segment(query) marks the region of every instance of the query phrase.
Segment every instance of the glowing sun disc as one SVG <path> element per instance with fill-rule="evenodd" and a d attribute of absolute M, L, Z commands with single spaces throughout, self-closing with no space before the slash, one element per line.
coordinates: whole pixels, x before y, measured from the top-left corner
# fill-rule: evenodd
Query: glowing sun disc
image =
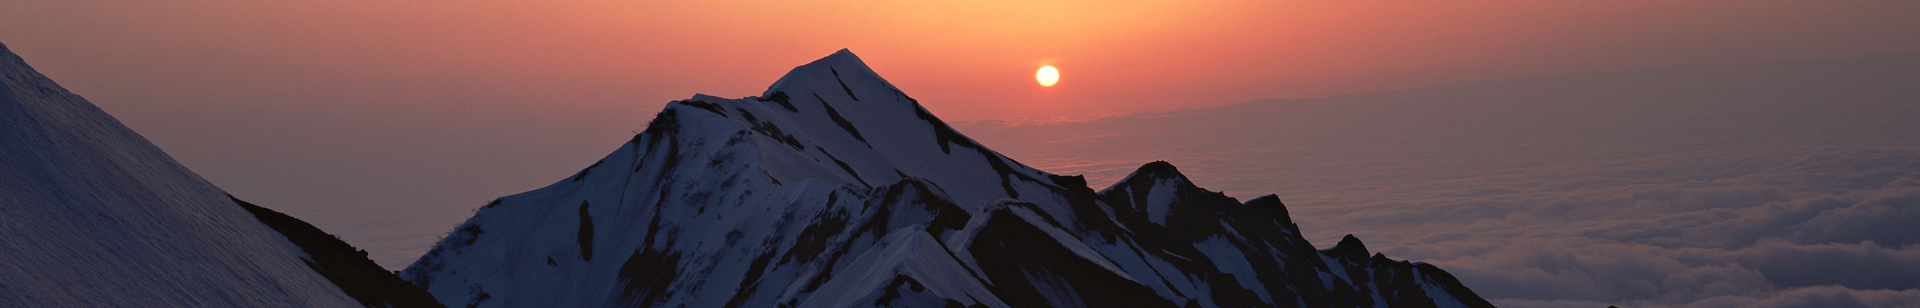
<path fill-rule="evenodd" d="M 1052 86 L 1056 84 L 1059 78 L 1059 72 L 1054 66 L 1042 66 L 1036 74 L 1037 81 L 1043 86 Z"/>

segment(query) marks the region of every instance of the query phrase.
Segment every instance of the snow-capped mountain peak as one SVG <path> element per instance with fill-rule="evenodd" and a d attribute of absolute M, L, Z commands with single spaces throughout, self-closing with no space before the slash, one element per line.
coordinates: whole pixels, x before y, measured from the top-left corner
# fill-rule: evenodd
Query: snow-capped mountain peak
<path fill-rule="evenodd" d="M 965 306 L 1010 307 L 1158 306 L 1169 307 L 1288 306 L 1341 307 L 1415 305 L 1490 306 L 1435 267 L 1399 262 L 1335 262 L 1303 240 L 1276 196 L 1244 202 L 1196 186 L 1167 162 L 1152 162 L 1114 186 L 1095 192 L 1082 177 L 1054 175 L 1022 165 L 961 134 L 872 70 L 850 51 L 842 51 L 791 70 L 759 97 L 732 99 L 701 95 L 669 104 L 644 131 L 586 169 L 551 186 L 491 201 L 402 274 L 450 306 L 509 307 L 521 306 L 888 307 Z"/>
<path fill-rule="evenodd" d="M 829 56 L 792 69 L 761 96 L 734 100 L 701 95 L 669 105 L 677 117 L 719 117 L 749 129 L 763 162 L 781 162 L 762 166 L 776 181 L 787 183 L 811 180 L 868 187 L 892 183 L 911 176 L 946 185 L 966 209 L 998 198 L 1015 198 L 1021 193 L 1019 182 L 1049 186 L 1044 173 L 998 154 L 954 130 L 905 93 L 881 78 L 853 53 L 843 49 Z M 985 166 L 989 168 L 954 168 L 958 166 Z"/>

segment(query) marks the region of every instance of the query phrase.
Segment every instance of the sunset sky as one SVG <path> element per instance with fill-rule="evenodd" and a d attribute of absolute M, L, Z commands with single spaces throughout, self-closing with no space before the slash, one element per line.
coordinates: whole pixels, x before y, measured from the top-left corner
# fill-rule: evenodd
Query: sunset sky
<path fill-rule="evenodd" d="M 1447 84 L 1626 71 L 1738 65 L 1920 54 L 1920 0 L 1809 0 L 1139 1 L 360 1 L 16 1 L 0 5 L 0 41 L 47 76 L 106 110 L 202 176 L 239 197 L 313 222 L 368 250 L 386 267 L 401 268 L 485 201 L 542 186 L 574 173 L 640 131 L 666 103 L 700 93 L 724 97 L 756 96 L 791 68 L 846 48 L 932 112 L 1015 159 L 1042 167 L 1069 166 L 1084 159 L 1117 171 L 1166 153 L 1164 148 L 1101 158 L 1021 155 L 1099 155 L 1114 149 L 1088 146 L 1070 154 L 1053 146 L 1075 135 L 1034 133 L 982 124 L 1074 122 L 1103 118 L 1120 120 L 1085 127 L 1105 128 L 1141 113 L 1214 108 L 1265 99 L 1321 99 L 1328 102 L 1400 101 L 1351 95 L 1442 86 L 1422 93 L 1433 97 L 1502 98 L 1501 86 L 1468 87 L 1472 95 L 1445 92 Z M 1246 183 L 1200 178 L 1202 186 L 1264 191 L 1227 191 L 1235 196 L 1272 193 L 1274 175 L 1227 174 Z M 1224 169 L 1281 170 L 1280 163 L 1220 157 L 1187 158 Z M 1408 245 L 1390 249 L 1425 257 L 1494 260 Z M 1376 158 L 1393 161 L 1457 143 L 1422 140 L 1422 148 Z M 1059 84 L 1045 88 L 1035 81 L 1036 68 L 1057 66 Z M 1153 135 L 1223 149 L 1237 134 L 1202 140 Z M 1613 173 L 1592 160 L 1554 168 Z M 1378 194 L 1348 183 L 1328 190 L 1369 197 Z M 1425 115 L 1375 111 L 1314 114 L 1392 114 L 1409 120 Z M 1326 165 L 1356 164 L 1344 155 L 1325 154 Z M 1287 132 L 1288 140 L 1321 140 L 1311 132 Z M 1114 179 L 1113 170 L 1079 169 L 1100 179 Z M 1332 205 L 1320 204 L 1327 217 L 1349 217 Z M 1346 123 L 1346 119 L 1295 118 L 1299 121 Z M 1599 302 L 1613 294 L 1568 297 Z M 1359 219 L 1309 218 L 1302 221 L 1346 222 Z M 1334 227 L 1324 229 L 1365 234 L 1365 229 Z M 1227 134 L 1183 127 L 1193 135 Z M 1557 298 L 1524 298 L 1550 304 Z"/>
<path fill-rule="evenodd" d="M 1690 64 L 1731 63 L 1916 51 L 1914 3 L 1888 0 L 1796 1 L 1358 1 L 971 1 L 960 3 L 912 1 L 563 1 L 335 1 L 313 2 L 203 1 L 178 2 L 56 1 L 10 4 L 0 23 L 0 36 L 70 85 L 94 96 L 178 100 L 194 108 L 249 108 L 334 116 L 361 123 L 472 121 L 531 116 L 563 120 L 583 111 L 645 112 L 695 92 L 731 97 L 755 95 L 788 67 L 848 47 L 899 85 L 951 120 L 1069 117 L 1215 106 L 1274 97 L 1316 97 L 1471 81 Z M 1060 87 L 1040 88 L 1028 77 L 1042 64 L 1056 65 L 1064 72 Z M 249 96 L 207 100 L 186 92 L 223 91 Z"/>

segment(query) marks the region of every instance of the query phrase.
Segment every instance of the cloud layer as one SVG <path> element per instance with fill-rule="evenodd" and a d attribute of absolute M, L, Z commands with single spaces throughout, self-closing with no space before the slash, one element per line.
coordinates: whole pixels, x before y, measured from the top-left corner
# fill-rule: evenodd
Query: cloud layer
<path fill-rule="evenodd" d="M 1920 302 L 1920 251 L 1920 177 L 1920 95 L 1920 54 L 1718 67 L 1698 67 L 1501 81 L 1303 101 L 1271 100 L 1214 109 L 1120 116 L 1091 121 L 1041 124 L 986 122 L 963 124 L 960 130 L 1025 163 L 1062 174 L 1087 174 L 1094 183 L 1116 179 L 1142 162 L 1163 159 L 1177 164 L 1200 185 L 1243 198 L 1268 193 L 1280 194 L 1312 241 L 1326 245 L 1351 232 L 1390 256 L 1437 263 L 1501 306 L 1522 307 L 1835 307 L 1914 307 Z"/>

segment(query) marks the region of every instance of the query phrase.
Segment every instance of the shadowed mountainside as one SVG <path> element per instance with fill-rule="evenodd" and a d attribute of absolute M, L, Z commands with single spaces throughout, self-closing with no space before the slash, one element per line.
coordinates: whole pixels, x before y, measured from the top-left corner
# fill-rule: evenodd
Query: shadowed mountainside
<path fill-rule="evenodd" d="M 0 44 L 0 226 L 0 306 L 91 307 L 136 306 L 329 307 L 359 306 L 438 307 L 429 297 L 374 264 L 350 246 L 298 220 L 235 200 L 170 158 L 165 153 L 97 107 L 35 71 Z"/>
<path fill-rule="evenodd" d="M 1277 197 L 1269 195 L 1245 202 L 1197 187 L 1167 162 L 1148 163 L 1112 187 L 1096 191 L 1082 177 L 1054 175 L 1016 162 L 959 133 L 880 77 L 847 50 L 793 69 L 759 97 L 728 99 L 702 95 L 669 104 L 644 131 L 583 170 L 548 187 L 493 200 L 401 274 L 449 305 L 477 307 L 564 306 L 840 307 L 890 306 L 1077 307 L 1081 306 L 1194 307 L 1491 307 L 1450 275 L 1433 266 L 1372 255 L 1354 238 L 1324 252 L 1307 243 Z"/>

